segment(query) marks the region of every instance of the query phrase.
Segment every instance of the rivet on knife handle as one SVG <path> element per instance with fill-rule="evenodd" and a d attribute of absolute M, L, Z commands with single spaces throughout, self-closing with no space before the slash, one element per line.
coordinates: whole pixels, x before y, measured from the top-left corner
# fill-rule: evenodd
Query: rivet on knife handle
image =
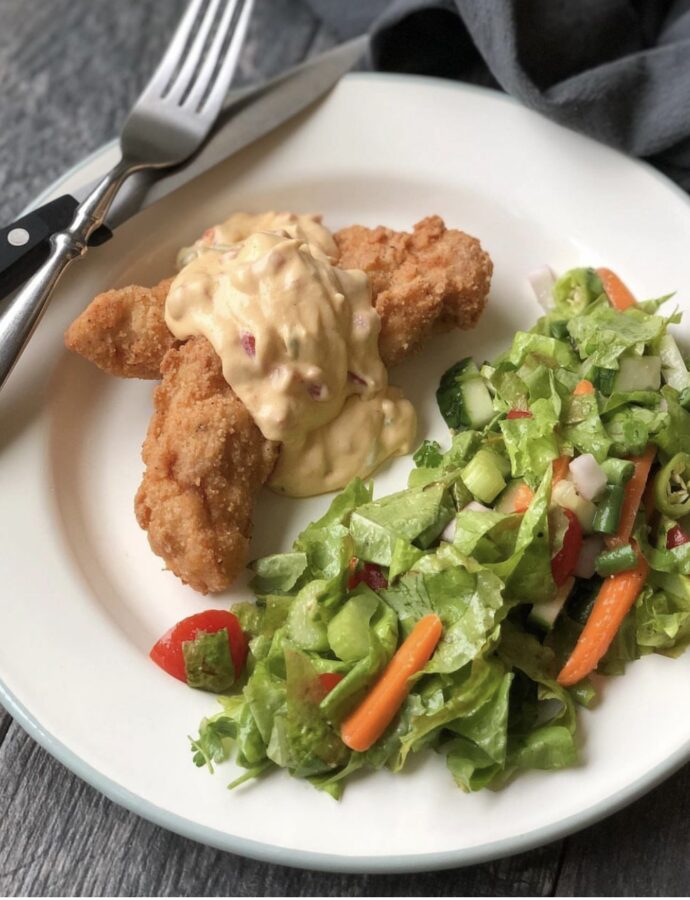
<path fill-rule="evenodd" d="M 49 240 L 52 235 L 67 228 L 72 220 L 79 201 L 69 195 L 63 195 L 35 209 L 6 227 L 0 229 L 0 299 L 9 295 L 37 271 L 47 258 L 49 251 Z M 103 243 L 111 237 L 111 231 L 103 226 L 93 233 L 89 241 L 89 246 L 95 246 Z"/>

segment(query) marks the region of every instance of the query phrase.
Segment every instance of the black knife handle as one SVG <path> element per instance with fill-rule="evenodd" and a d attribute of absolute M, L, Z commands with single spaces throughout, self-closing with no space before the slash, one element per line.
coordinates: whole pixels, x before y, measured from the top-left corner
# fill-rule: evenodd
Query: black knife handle
<path fill-rule="evenodd" d="M 69 195 L 63 195 L 34 210 L 6 227 L 0 229 L 0 298 L 8 296 L 36 272 L 47 258 L 50 247 L 50 237 L 55 233 L 67 228 L 73 219 L 79 201 Z M 108 240 L 112 235 L 108 227 L 102 226 L 94 232 L 89 241 L 89 246 L 97 246 Z"/>

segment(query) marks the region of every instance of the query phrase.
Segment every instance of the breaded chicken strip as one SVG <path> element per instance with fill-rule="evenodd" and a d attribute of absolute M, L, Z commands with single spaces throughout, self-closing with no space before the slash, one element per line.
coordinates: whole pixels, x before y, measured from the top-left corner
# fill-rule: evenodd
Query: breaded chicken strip
<path fill-rule="evenodd" d="M 165 300 L 173 278 L 166 278 L 151 289 L 134 285 L 108 291 L 98 295 L 70 326 L 65 334 L 65 344 L 67 348 L 79 354 L 108 373 L 121 377 L 159 379 L 161 362 L 165 354 L 176 342 L 165 322 L 164 313 Z"/>
<path fill-rule="evenodd" d="M 264 439 L 246 409 L 223 378 L 220 361 L 207 340 L 199 336 L 178 347 L 164 323 L 164 305 L 170 279 L 150 289 L 132 287 L 99 295 L 66 333 L 66 344 L 112 374 L 148 378 L 164 377 L 154 396 L 155 410 L 142 451 L 146 469 L 136 500 L 137 520 L 147 532 L 152 549 L 178 577 L 202 593 L 223 591 L 244 567 L 247 558 L 254 499 L 276 462 L 279 446 Z M 336 234 L 342 268 L 363 268 L 371 277 L 374 302 L 381 318 L 380 350 L 387 366 L 400 362 L 434 332 L 475 325 L 486 301 L 492 269 L 491 260 L 474 238 L 446 228 L 437 216 L 419 222 L 412 234 L 352 226 Z"/>
<path fill-rule="evenodd" d="M 486 304 L 493 268 L 492 261 L 477 239 L 457 230 L 447 229 L 439 216 L 429 216 L 415 225 L 412 233 L 396 232 L 384 227 L 372 229 L 357 225 L 342 229 L 334 235 L 340 252 L 338 264 L 343 269 L 363 269 L 372 283 L 373 301 L 381 319 L 380 352 L 386 366 L 395 365 L 414 352 L 433 334 L 458 328 L 466 330 L 475 326 Z"/>
<path fill-rule="evenodd" d="M 223 591 L 246 564 L 255 496 L 274 467 L 279 445 L 264 438 L 247 411 L 223 377 L 220 359 L 205 338 L 195 338 L 167 352 L 161 365 L 162 381 L 154 392 L 155 409 L 142 450 L 146 470 L 134 504 L 140 526 L 147 530 L 151 548 L 179 578 L 201 593 Z"/>
<path fill-rule="evenodd" d="M 363 269 L 370 277 L 375 305 L 381 319 L 380 352 L 385 365 L 394 365 L 413 352 L 432 334 L 457 328 L 466 329 L 475 325 L 486 303 L 493 268 L 491 260 L 476 239 L 460 231 L 446 228 L 441 217 L 431 216 L 416 224 L 412 233 L 395 231 L 382 227 L 371 229 L 356 225 L 343 229 L 334 235 L 341 254 L 337 262 L 340 267 Z M 171 278 L 150 289 L 134 286 L 99 294 L 67 330 L 65 341 L 67 346 L 111 374 L 127 377 L 158 378 L 161 359 L 175 341 L 164 322 L 164 305 Z"/>

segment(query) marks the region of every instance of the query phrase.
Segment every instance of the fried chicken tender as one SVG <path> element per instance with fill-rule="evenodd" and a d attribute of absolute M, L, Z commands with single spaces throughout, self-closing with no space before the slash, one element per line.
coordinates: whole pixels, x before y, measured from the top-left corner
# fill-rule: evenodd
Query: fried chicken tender
<path fill-rule="evenodd" d="M 194 338 L 166 353 L 161 364 L 162 381 L 154 393 L 154 412 L 141 453 L 147 467 L 134 504 L 138 522 L 147 531 L 151 548 L 181 580 L 203 594 L 224 590 L 246 564 L 255 496 L 268 477 L 276 461 L 279 445 L 264 438 L 245 407 L 222 376 L 221 361 L 206 338 Z"/>
<path fill-rule="evenodd" d="M 219 358 L 206 338 L 196 337 L 178 346 L 163 319 L 165 300 L 172 278 L 150 289 L 134 286 L 98 295 L 67 331 L 65 345 L 113 375 L 163 379 L 154 396 L 154 412 L 142 450 L 146 470 L 135 501 L 138 523 L 147 531 L 151 548 L 181 580 L 202 593 L 224 591 L 245 565 L 251 532 L 254 499 L 275 465 L 280 445 L 264 439 L 245 407 L 225 381 Z M 437 215 L 420 221 L 411 233 L 351 226 L 336 233 L 340 267 L 363 269 L 371 278 L 373 301 L 381 318 L 380 351 L 385 365 L 397 365 L 435 332 L 475 326 L 487 300 L 493 264 L 476 239 L 456 230 L 448 230 Z"/>
<path fill-rule="evenodd" d="M 152 288 L 133 285 L 99 294 L 70 326 L 65 334 L 65 344 L 67 348 L 79 354 L 108 373 L 121 377 L 149 379 L 159 379 L 162 358 L 175 343 L 175 339 L 167 327 L 164 316 L 165 300 L 173 278 L 166 278 Z"/>
<path fill-rule="evenodd" d="M 363 269 L 371 280 L 374 303 L 381 319 L 380 351 L 386 366 L 395 365 L 414 352 L 433 334 L 458 328 L 474 328 L 486 303 L 493 268 L 491 260 L 477 239 L 457 230 L 447 229 L 439 216 L 431 216 L 416 224 L 412 233 L 394 231 L 384 227 L 372 229 L 357 225 L 342 229 L 334 235 L 341 257 L 336 261 L 341 268 Z M 123 377 L 158 378 L 161 360 L 174 341 L 164 321 L 164 304 L 172 279 L 166 279 L 153 288 L 132 286 L 98 295 L 67 331 L 65 341 L 68 348 L 82 355 L 108 373 Z"/>
<path fill-rule="evenodd" d="M 373 301 L 381 319 L 379 347 L 383 361 L 388 366 L 396 365 L 419 348 L 431 335 L 457 328 L 468 329 L 475 326 L 486 304 L 493 268 L 492 261 L 477 239 L 457 230 L 447 229 L 439 216 L 430 216 L 417 223 L 412 233 L 396 232 L 384 227 L 372 229 L 357 225 L 342 229 L 334 235 L 340 254 L 338 264 L 343 269 L 363 269 L 368 275 L 372 285 Z"/>

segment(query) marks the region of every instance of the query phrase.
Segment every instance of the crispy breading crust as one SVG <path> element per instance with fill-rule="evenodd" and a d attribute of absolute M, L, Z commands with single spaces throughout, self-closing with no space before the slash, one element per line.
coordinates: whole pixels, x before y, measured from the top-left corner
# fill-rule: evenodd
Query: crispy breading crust
<path fill-rule="evenodd" d="M 142 450 L 146 470 L 134 504 L 139 525 L 147 530 L 151 548 L 181 580 L 202 593 L 223 591 L 245 565 L 252 528 L 252 513 L 256 494 L 267 479 L 277 459 L 278 445 L 264 439 L 245 407 L 224 380 L 219 357 L 205 338 L 194 338 L 166 353 L 161 368 L 163 379 L 154 394 L 154 412 Z"/>
<path fill-rule="evenodd" d="M 412 233 L 396 232 L 384 227 L 372 229 L 357 225 L 342 229 L 334 235 L 340 254 L 338 265 L 346 269 L 363 269 L 371 280 L 374 303 L 381 319 L 380 353 L 386 366 L 395 365 L 414 352 L 433 334 L 458 328 L 469 329 L 475 326 L 486 304 L 493 268 L 492 261 L 476 239 L 460 231 L 447 229 L 439 216 L 429 216 L 415 225 Z"/>
<path fill-rule="evenodd" d="M 173 279 L 168 277 L 152 288 L 133 286 L 108 291 L 98 295 L 70 326 L 65 334 L 65 344 L 67 348 L 81 355 L 108 373 L 121 377 L 152 379 L 160 379 L 160 366 L 164 355 L 176 342 L 165 322 L 164 313 L 165 299 Z"/>

